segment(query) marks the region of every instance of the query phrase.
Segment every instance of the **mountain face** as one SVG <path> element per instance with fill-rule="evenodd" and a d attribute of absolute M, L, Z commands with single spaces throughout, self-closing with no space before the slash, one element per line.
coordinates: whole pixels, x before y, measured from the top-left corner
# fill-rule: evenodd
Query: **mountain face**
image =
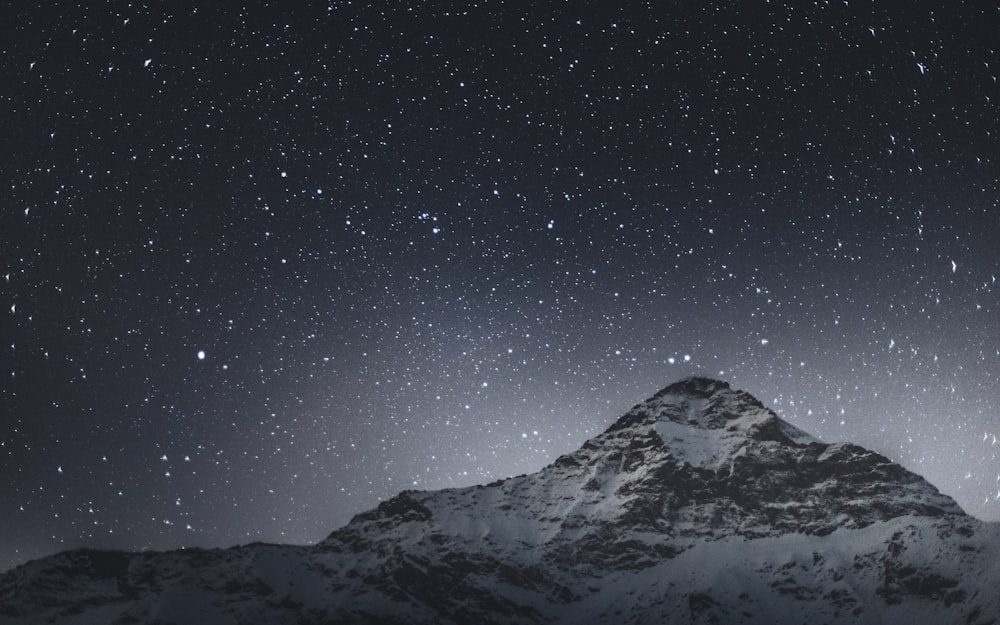
<path fill-rule="evenodd" d="M 727 623 L 1000 623 L 1000 525 L 978 522 L 926 481 L 876 453 L 851 444 L 825 444 L 787 423 L 748 394 L 712 379 L 690 378 L 670 386 L 628 412 L 603 433 L 538 472 L 469 488 L 405 492 L 360 515 L 317 545 L 304 547 L 255 544 L 224 550 L 188 550 L 163 553 L 69 552 L 32 562 L 0 575 L 0 623 L 234 623 Z"/>

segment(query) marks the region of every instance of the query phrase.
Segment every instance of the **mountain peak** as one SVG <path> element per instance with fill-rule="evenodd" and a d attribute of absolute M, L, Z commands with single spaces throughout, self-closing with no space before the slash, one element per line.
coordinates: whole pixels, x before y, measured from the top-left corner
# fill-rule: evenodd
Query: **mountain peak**
<path fill-rule="evenodd" d="M 713 453 L 725 455 L 736 451 L 742 441 L 749 439 L 774 441 L 795 446 L 807 445 L 819 441 L 783 420 L 749 393 L 739 390 L 733 390 L 727 382 L 705 377 L 688 377 L 666 387 L 619 419 L 608 431 L 654 425 L 657 433 L 665 444 L 682 452 L 686 441 L 696 442 L 699 447 L 710 446 Z M 717 432 L 708 435 L 705 430 Z"/>
<path fill-rule="evenodd" d="M 666 388 L 664 392 L 648 400 L 644 405 L 655 418 L 655 431 L 676 456 L 696 467 L 718 469 L 742 455 L 760 456 L 765 453 L 772 453 L 781 447 L 795 448 L 821 442 L 783 420 L 748 393 L 731 389 L 728 383 L 704 378 L 689 378 Z"/>
<path fill-rule="evenodd" d="M 706 398 L 720 391 L 729 390 L 730 386 L 728 382 L 723 381 L 712 378 L 700 376 L 691 376 L 682 379 L 668 386 L 657 393 L 654 397 L 657 397 L 668 394 L 686 395 Z"/>
<path fill-rule="evenodd" d="M 927 482 L 877 453 L 846 443 L 826 444 L 787 422 L 746 391 L 732 389 L 727 382 L 704 377 L 690 377 L 670 385 L 624 414 L 604 433 L 584 445 L 583 451 L 590 466 L 617 466 L 626 469 L 616 480 L 621 483 L 644 484 L 649 493 L 680 488 L 685 493 L 695 484 L 707 494 L 703 503 L 741 520 L 733 526 L 748 528 L 747 518 L 760 518 L 759 502 L 784 501 L 781 515 L 767 514 L 767 525 L 804 533 L 824 533 L 840 526 L 861 526 L 906 514 L 929 515 L 963 514 L 956 504 Z M 867 509 L 856 504 L 862 492 L 878 503 Z"/>

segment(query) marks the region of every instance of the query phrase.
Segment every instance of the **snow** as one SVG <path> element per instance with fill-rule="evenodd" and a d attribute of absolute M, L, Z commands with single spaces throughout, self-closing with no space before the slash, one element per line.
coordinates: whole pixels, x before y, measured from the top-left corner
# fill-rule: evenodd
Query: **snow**
<path fill-rule="evenodd" d="M 663 441 L 671 450 L 679 465 L 687 463 L 694 467 L 717 470 L 739 454 L 741 447 L 746 443 L 745 439 L 725 430 L 711 429 L 697 429 L 671 421 L 656 421 L 655 430 Z"/>
<path fill-rule="evenodd" d="M 773 422 L 777 423 L 779 430 L 796 445 L 806 445 L 820 441 L 778 418 L 775 414 L 763 407 L 748 407 L 740 403 L 743 398 L 740 394 L 727 389 L 708 398 L 669 395 L 647 403 L 651 411 L 658 416 L 654 426 L 656 432 L 670 450 L 679 465 L 687 463 L 694 467 L 717 470 L 727 465 L 733 470 L 732 463 L 735 458 L 746 454 L 751 447 L 760 446 L 759 442 L 752 440 L 753 432 Z M 718 423 L 719 414 L 729 415 L 725 423 Z"/>

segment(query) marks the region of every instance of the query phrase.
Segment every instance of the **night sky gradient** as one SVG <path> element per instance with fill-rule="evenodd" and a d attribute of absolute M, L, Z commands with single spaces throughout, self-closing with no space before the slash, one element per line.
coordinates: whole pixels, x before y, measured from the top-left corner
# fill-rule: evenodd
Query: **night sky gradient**
<path fill-rule="evenodd" d="M 0 399 L 0 569 L 71 547 L 162 549 L 262 541 L 309 543 L 402 489 L 463 486 L 536 470 L 604 429 L 631 406 L 685 375 L 712 375 L 752 393 L 789 421 L 824 440 L 857 442 L 923 475 L 979 519 L 1000 520 L 1000 40 L 997 2 L 627 2 L 363 2 L 301 3 L 150 2 L 32 3 L 16 0 L 0 8 L 0 158 L 2 365 Z"/>

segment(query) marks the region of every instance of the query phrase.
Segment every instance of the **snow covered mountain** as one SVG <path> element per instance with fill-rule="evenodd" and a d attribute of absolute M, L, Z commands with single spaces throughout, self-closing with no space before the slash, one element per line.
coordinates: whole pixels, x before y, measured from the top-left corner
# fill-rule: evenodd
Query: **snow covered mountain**
<path fill-rule="evenodd" d="M 0 624 L 183 623 L 719 623 L 1000 623 L 1000 526 L 974 520 L 925 480 L 875 453 L 851 444 L 825 444 L 786 423 L 748 394 L 712 379 L 690 378 L 672 385 L 618 419 L 607 431 L 538 472 L 475 487 L 422 492 L 407 491 L 362 514 L 315 546 L 248 545 L 225 550 L 188 550 L 163 553 L 67 552 L 24 565 L 0 576 Z"/>

